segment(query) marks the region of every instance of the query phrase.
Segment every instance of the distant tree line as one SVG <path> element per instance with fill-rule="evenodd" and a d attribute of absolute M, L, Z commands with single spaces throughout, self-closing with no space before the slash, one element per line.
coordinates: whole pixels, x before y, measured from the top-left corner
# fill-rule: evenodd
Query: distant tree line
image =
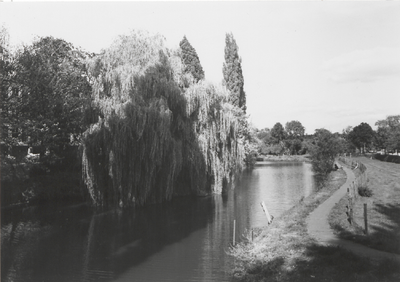
<path fill-rule="evenodd" d="M 266 128 L 258 131 L 257 136 L 262 142 L 259 151 L 263 154 L 267 154 L 280 155 L 285 154 L 289 155 L 306 154 L 309 142 L 309 137 L 305 133 L 305 128 L 299 121 L 293 120 L 294 121 L 287 122 L 284 127 L 280 122 L 276 123 L 271 129 Z"/>
<path fill-rule="evenodd" d="M 378 127 L 374 131 L 368 123 L 363 122 L 354 128 L 350 126 L 343 130 L 342 135 L 347 140 L 348 152 L 357 152 L 361 153 L 374 152 L 378 151 L 384 154 L 400 152 L 400 115 L 394 115 L 392 116 L 387 116 L 387 118 L 383 120 L 379 120 L 374 124 Z"/>
<path fill-rule="evenodd" d="M 337 154 L 348 154 L 374 152 L 380 152 L 384 154 L 400 152 L 400 115 L 389 116 L 385 119 L 376 122 L 377 129 L 373 130 L 369 124 L 364 122 L 354 127 L 349 126 L 340 133 L 332 133 L 325 129 L 317 129 L 313 135 L 304 135 L 305 129 L 299 121 L 287 122 L 284 128 L 281 123 L 277 123 L 270 129 L 266 128 L 261 130 L 256 130 L 256 136 L 259 140 L 258 153 L 279 155 L 286 154 L 290 155 L 299 154 L 309 154 L 313 162 L 313 166 L 314 170 L 320 173 L 328 173 L 333 167 L 334 159 Z"/>

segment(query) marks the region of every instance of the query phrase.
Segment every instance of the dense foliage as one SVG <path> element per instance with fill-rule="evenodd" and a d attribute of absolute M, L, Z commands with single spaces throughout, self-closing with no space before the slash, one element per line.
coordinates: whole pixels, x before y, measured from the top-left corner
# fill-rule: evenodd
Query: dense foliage
<path fill-rule="evenodd" d="M 375 140 L 380 149 L 382 149 L 386 152 L 388 151 L 392 152 L 396 151 L 400 151 L 400 115 L 396 115 L 394 116 L 388 116 L 385 120 L 381 120 L 377 121 L 375 125 L 378 126 L 375 137 Z"/>
<path fill-rule="evenodd" d="M 239 107 L 246 113 L 246 95 L 244 91 L 244 81 L 241 64 L 241 59 L 238 53 L 238 47 L 232 33 L 227 33 L 225 41 L 225 61 L 223 65 L 223 75 L 224 81 L 226 86 L 230 92 L 229 101 L 235 106 Z"/>
<path fill-rule="evenodd" d="M 365 152 L 367 148 L 368 149 L 371 148 L 375 133 L 374 132 L 370 125 L 364 122 L 361 123 L 361 124 L 353 128 L 351 132 L 349 133 L 348 138 L 351 143 L 362 152 L 366 153 Z"/>
<path fill-rule="evenodd" d="M 2 63 L 2 80 L 1 84 L 2 100 L 2 140 L 8 145 L 13 145 L 24 142 L 30 145 L 42 145 L 46 147 L 62 146 L 78 141 L 83 131 L 87 128 L 86 113 L 90 107 L 90 99 L 91 87 L 87 78 L 85 63 L 87 54 L 61 39 L 50 37 L 38 38 L 32 45 L 20 49 L 11 59 L 5 48 L 5 59 Z"/>
<path fill-rule="evenodd" d="M 83 201 L 85 194 L 79 185 L 80 181 L 80 164 L 78 156 L 78 146 L 83 131 L 87 129 L 89 124 L 91 87 L 87 78 L 85 62 L 87 54 L 63 40 L 50 37 L 38 38 L 30 45 L 20 47 L 16 49 L 8 45 L 8 33 L 3 27 L 0 33 L 0 51 L 1 55 L 0 66 L 1 120 L 1 202 L 2 206 L 25 203 L 37 203 L 41 201 L 49 201 L 64 200 L 72 198 Z"/>
<path fill-rule="evenodd" d="M 271 138 L 273 138 L 272 141 L 274 143 L 279 143 L 285 140 L 287 135 L 284 128 L 283 128 L 282 124 L 278 122 L 273 127 L 270 132 Z"/>
<path fill-rule="evenodd" d="M 286 154 L 292 155 L 301 154 L 305 154 L 307 150 L 310 145 L 310 138 L 307 136 L 305 136 L 305 129 L 303 125 L 298 121 L 292 120 L 294 121 L 287 122 L 284 129 L 281 123 L 277 123 L 270 129 L 266 128 L 258 132 L 257 136 L 260 138 L 261 142 L 260 152 L 264 154 L 277 154 L 275 155 Z"/>
<path fill-rule="evenodd" d="M 244 157 L 243 138 L 239 131 L 240 123 L 237 117 L 239 109 L 228 103 L 228 91 L 223 88 L 218 88 L 201 81 L 187 87 L 181 87 L 181 80 L 185 73 L 184 65 L 179 63 L 181 59 L 164 47 L 164 39 L 159 35 L 151 35 L 146 33 L 134 32 L 128 36 L 122 36 L 108 49 L 92 60 L 90 69 L 93 76 L 93 93 L 96 105 L 101 111 L 103 117 L 86 132 L 83 144 L 83 165 L 85 182 L 96 205 L 118 205 L 122 206 L 141 205 L 151 202 L 160 202 L 178 194 L 203 194 L 211 192 L 220 193 L 227 183 L 232 180 Z"/>
<path fill-rule="evenodd" d="M 302 147 L 302 143 L 304 135 L 305 129 L 299 121 L 295 121 L 287 122 L 285 126 L 285 130 L 287 134 L 287 139 L 285 143 L 285 146 L 288 150 L 289 154 L 294 155 L 300 153 Z"/>
<path fill-rule="evenodd" d="M 338 141 L 335 135 L 329 131 L 325 129 L 316 129 L 314 136 L 314 144 L 311 148 L 310 155 L 312 163 L 312 167 L 315 172 L 319 174 L 325 174 L 331 171 L 334 165 L 335 157 L 339 151 L 338 145 Z"/>
<path fill-rule="evenodd" d="M 377 130 L 374 131 L 368 123 L 363 122 L 355 127 L 349 126 L 343 129 L 342 133 L 333 133 L 335 140 L 337 149 L 337 153 L 366 153 L 369 151 L 380 151 L 383 153 L 395 153 L 400 150 L 400 115 L 395 116 L 389 116 L 384 120 L 380 120 L 376 122 Z M 276 123 L 271 129 L 267 128 L 257 131 L 256 135 L 260 142 L 258 150 L 261 154 L 303 154 L 310 152 L 310 148 L 315 144 L 314 135 L 305 135 L 305 129 L 299 121 L 289 121 L 284 128 L 280 122 Z"/>
<path fill-rule="evenodd" d="M 290 138 L 300 138 L 304 136 L 305 130 L 304 126 L 298 121 L 292 120 L 294 121 L 288 122 L 287 122 L 285 126 L 285 130 L 289 137 Z"/>
<path fill-rule="evenodd" d="M 214 86 L 204 81 L 204 73 L 197 53 L 184 36 L 177 51 L 165 48 L 164 37 L 144 32 L 136 32 L 120 37 L 107 49 L 96 55 L 87 53 L 63 40 L 50 37 L 37 38 L 31 45 L 23 46 L 11 52 L 7 31 L 3 27 L 0 31 L 0 54 L 1 134 L 2 154 L 4 147 L 17 149 L 22 145 L 22 155 L 28 146 L 40 145 L 50 152 L 73 145 L 82 145 L 83 178 L 94 203 L 98 205 L 115 205 L 126 206 L 166 200 L 175 195 L 221 193 L 244 163 L 251 168 L 259 152 L 277 154 L 312 154 L 314 171 L 326 174 L 332 167 L 332 157 L 335 153 L 352 152 L 357 148 L 362 152 L 370 148 L 393 152 L 400 149 L 400 116 L 391 116 L 377 122 L 378 129 L 375 133 L 368 124 L 363 123 L 340 134 L 318 129 L 314 136 L 304 134 L 305 130 L 299 121 L 289 121 L 284 127 L 279 122 L 271 129 L 257 130 L 251 127 L 246 116 L 246 98 L 241 63 L 236 42 L 232 34 L 226 34 L 225 61 L 223 65 L 224 86 Z M 20 160 L 10 148 L 2 160 L 13 160 L 13 165 Z M 60 158 L 56 154 L 46 158 Z"/>
<path fill-rule="evenodd" d="M 190 73 L 193 77 L 195 81 L 196 82 L 200 82 L 199 81 L 204 79 L 204 72 L 202 66 L 201 66 L 199 58 L 196 51 L 189 42 L 186 37 L 185 35 L 184 37 L 180 43 L 181 53 L 182 51 L 181 56 L 184 66 L 184 72 L 186 73 Z"/>
<path fill-rule="evenodd" d="M 1 139 L 3 144 L 7 144 L 9 146 L 16 143 L 13 138 L 9 131 L 13 131 L 11 125 L 16 124 L 16 115 L 14 114 L 15 110 L 15 106 L 17 98 L 16 95 L 12 95 L 13 83 L 13 77 L 15 72 L 14 59 L 11 53 L 9 43 L 9 35 L 7 30 L 3 26 L 0 31 L 0 84 L 1 106 Z"/>

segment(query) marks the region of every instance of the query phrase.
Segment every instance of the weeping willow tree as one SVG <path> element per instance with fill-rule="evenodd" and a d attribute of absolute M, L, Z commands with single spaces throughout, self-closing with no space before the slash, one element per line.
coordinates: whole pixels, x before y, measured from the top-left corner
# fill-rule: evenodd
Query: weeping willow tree
<path fill-rule="evenodd" d="M 85 132 L 83 140 L 83 178 L 95 205 L 129 206 L 169 200 L 175 195 L 220 193 L 226 183 L 232 180 L 236 171 L 240 169 L 243 158 L 243 141 L 237 133 L 239 124 L 235 113 L 240 110 L 227 102 L 227 90 L 204 83 L 193 84 L 188 88 L 182 86 L 182 81 L 188 81 L 177 52 L 172 52 L 165 48 L 163 36 L 133 31 L 131 35 L 119 37 L 111 47 L 89 62 L 89 69 L 92 76 L 94 106 L 98 108 L 101 114 L 98 122 L 94 124 Z"/>
<path fill-rule="evenodd" d="M 191 117 L 193 129 L 197 137 L 197 142 L 205 162 L 208 175 L 211 177 L 212 191 L 216 193 L 221 193 L 224 186 L 224 181 L 228 182 L 232 181 L 236 172 L 242 168 L 241 166 L 244 156 L 243 136 L 239 135 L 240 129 L 240 120 L 236 117 L 241 110 L 228 102 L 229 92 L 223 87 L 218 88 L 205 82 L 201 82 L 191 86 L 185 93 L 186 100 L 188 101 L 187 114 Z"/>

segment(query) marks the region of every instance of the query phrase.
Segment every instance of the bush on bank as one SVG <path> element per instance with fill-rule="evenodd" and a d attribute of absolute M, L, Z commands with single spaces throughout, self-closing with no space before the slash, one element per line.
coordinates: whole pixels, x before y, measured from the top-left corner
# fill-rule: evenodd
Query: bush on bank
<path fill-rule="evenodd" d="M 33 204 L 47 201 L 59 201 L 72 200 L 81 202 L 87 200 L 87 192 L 81 184 L 81 165 L 78 148 L 76 147 L 69 151 L 65 155 L 36 157 L 27 155 L 21 158 L 17 158 L 10 155 L 3 155 L 1 158 L 1 204 L 2 208 L 18 204 Z"/>
<path fill-rule="evenodd" d="M 387 155 L 375 154 L 374 153 L 373 158 L 381 161 L 397 163 L 400 164 L 400 156 L 392 155 Z"/>

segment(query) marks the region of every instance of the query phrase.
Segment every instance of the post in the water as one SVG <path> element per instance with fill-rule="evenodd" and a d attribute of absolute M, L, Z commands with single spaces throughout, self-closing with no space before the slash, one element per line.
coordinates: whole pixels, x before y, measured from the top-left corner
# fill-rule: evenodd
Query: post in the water
<path fill-rule="evenodd" d="M 263 210 L 266 215 L 268 223 L 269 224 L 271 224 L 274 217 L 270 215 L 264 202 L 264 201 L 260 203 Z"/>

